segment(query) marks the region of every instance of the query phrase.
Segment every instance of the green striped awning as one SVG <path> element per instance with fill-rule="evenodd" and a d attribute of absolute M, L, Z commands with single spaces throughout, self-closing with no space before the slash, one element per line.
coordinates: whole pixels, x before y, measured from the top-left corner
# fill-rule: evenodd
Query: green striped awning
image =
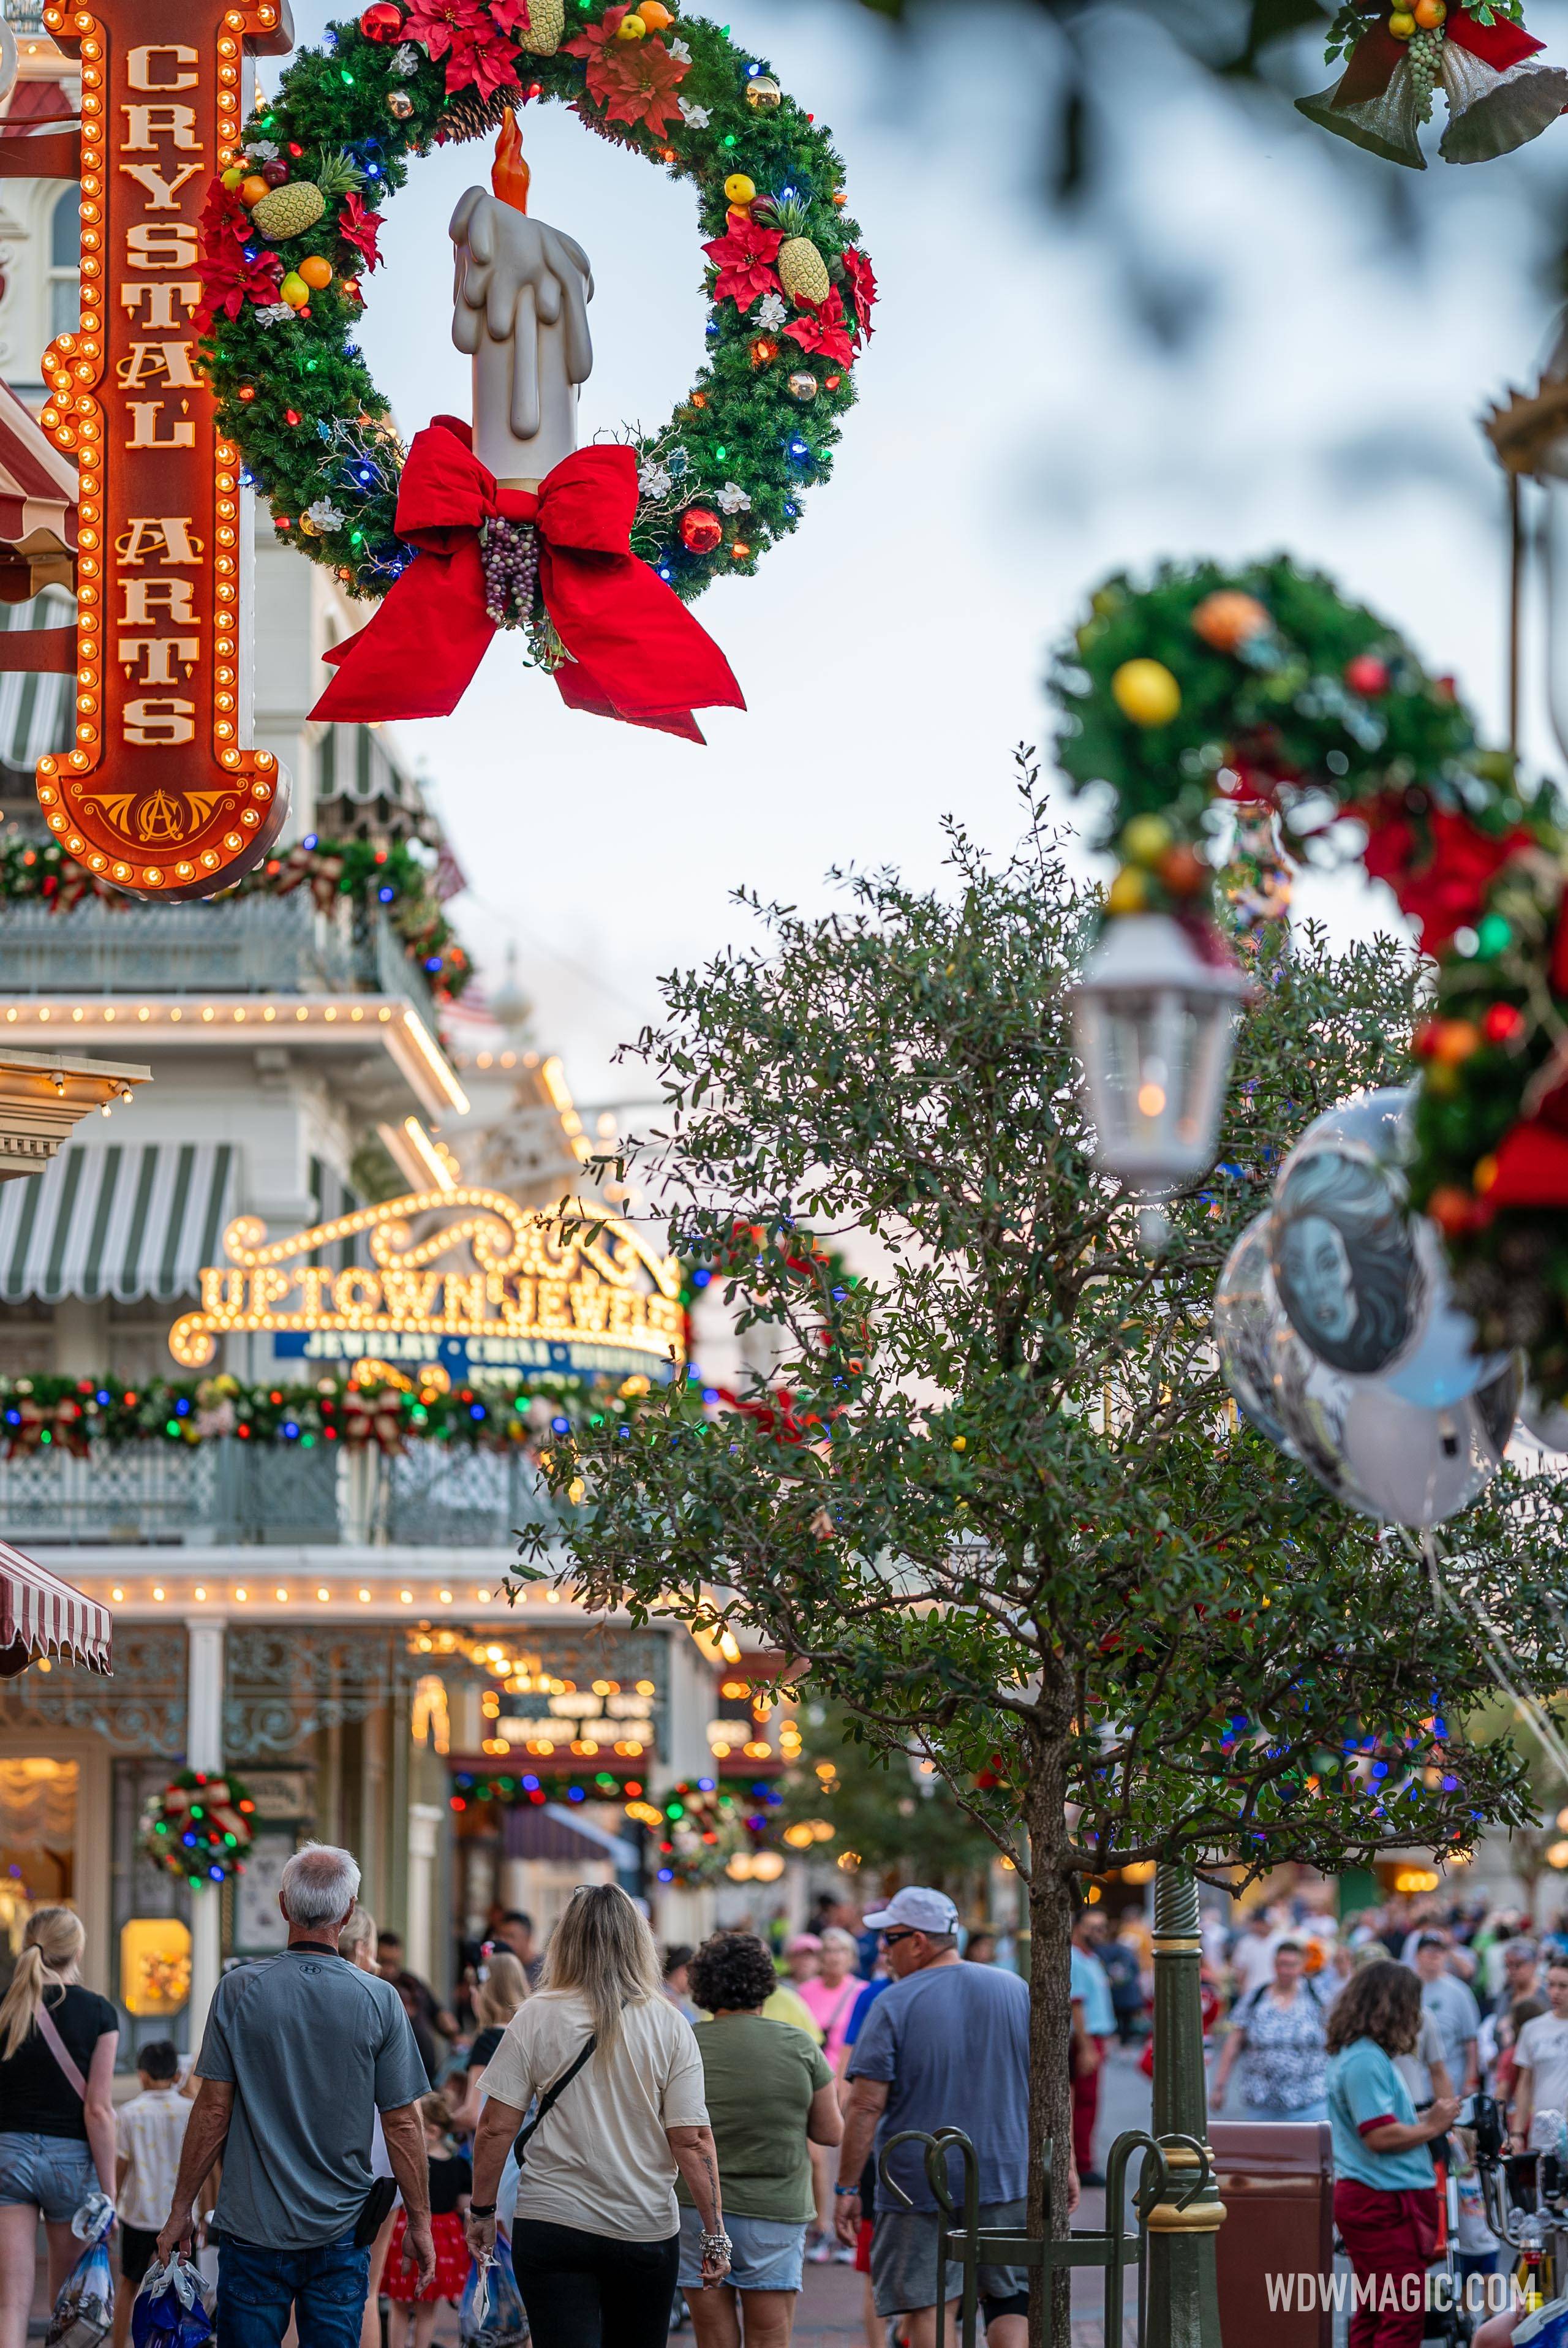
<path fill-rule="evenodd" d="M 233 1214 L 234 1150 L 230 1143 L 123 1145 L 107 1141 L 65 1148 L 44 1173 L 0 1185 L 0 1292 L 6 1300 L 113 1297 L 171 1299 L 195 1293 L 200 1268 L 221 1262 L 222 1233 Z"/>

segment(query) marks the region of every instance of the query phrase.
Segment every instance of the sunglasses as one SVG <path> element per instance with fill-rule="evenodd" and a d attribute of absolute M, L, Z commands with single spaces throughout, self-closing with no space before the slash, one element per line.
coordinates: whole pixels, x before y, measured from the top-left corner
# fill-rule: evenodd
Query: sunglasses
<path fill-rule="evenodd" d="M 883 1947 L 890 1947 L 905 1938 L 913 1937 L 918 1928 L 905 1928 L 882 1932 L 881 1936 Z"/>

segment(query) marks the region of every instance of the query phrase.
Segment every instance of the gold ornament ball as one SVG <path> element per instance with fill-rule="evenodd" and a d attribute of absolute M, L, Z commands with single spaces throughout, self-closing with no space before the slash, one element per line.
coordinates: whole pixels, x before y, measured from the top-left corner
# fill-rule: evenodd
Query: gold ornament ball
<path fill-rule="evenodd" d="M 320 535 L 318 525 L 306 514 L 302 514 L 298 519 L 298 528 L 301 533 L 308 537 L 316 537 Z"/>
<path fill-rule="evenodd" d="M 1165 819 L 1156 813 L 1143 813 L 1130 819 L 1123 830 L 1119 845 L 1122 852 L 1134 865 L 1152 867 L 1158 864 L 1174 840 L 1171 828 Z"/>
<path fill-rule="evenodd" d="M 401 122 L 408 120 L 414 110 L 413 98 L 406 90 L 395 89 L 387 93 L 386 103 L 389 113 L 395 120 Z"/>
<path fill-rule="evenodd" d="M 1148 884 L 1144 874 L 1139 870 L 1129 868 L 1119 872 L 1111 883 L 1107 895 L 1107 910 L 1113 915 L 1125 915 L 1142 911 L 1148 902 Z"/>
<path fill-rule="evenodd" d="M 778 80 L 770 75 L 761 75 L 751 77 L 747 83 L 745 92 L 746 101 L 755 111 L 770 112 L 778 109 L 782 101 L 782 88 Z"/>
<path fill-rule="evenodd" d="M 1177 716 L 1182 702 L 1178 680 L 1163 664 L 1149 658 L 1136 658 L 1121 664 L 1111 678 L 1111 692 L 1118 707 L 1132 723 L 1148 728 L 1168 725 Z"/>
<path fill-rule="evenodd" d="M 790 374 L 787 380 L 787 387 L 791 397 L 800 404 L 809 404 L 817 395 L 819 388 L 817 378 L 808 370 L 798 370 Z"/>

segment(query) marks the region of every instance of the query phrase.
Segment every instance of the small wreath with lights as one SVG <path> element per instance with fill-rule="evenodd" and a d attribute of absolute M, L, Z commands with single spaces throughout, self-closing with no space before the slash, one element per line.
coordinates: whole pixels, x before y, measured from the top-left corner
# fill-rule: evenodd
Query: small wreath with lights
<path fill-rule="evenodd" d="M 143 1849 L 172 1875 L 185 1879 L 192 1890 L 209 1883 L 222 1884 L 242 1872 L 253 1837 L 254 1803 L 244 1786 L 232 1775 L 185 1769 L 148 1802 L 140 1821 Z"/>
<path fill-rule="evenodd" d="M 1071 788 L 1109 803 L 1100 836 L 1119 858 L 1106 900 L 1107 917 L 1166 911 L 1183 924 L 1206 957 L 1225 953 L 1213 911 L 1217 867 L 1228 851 L 1226 811 L 1268 823 L 1277 853 L 1318 864 L 1358 858 L 1370 877 L 1387 881 L 1436 964 L 1437 1014 L 1421 1022 L 1412 1043 L 1420 1075 L 1408 1194 L 1445 1235 L 1459 1301 L 1475 1318 L 1483 1351 L 1522 1346 L 1538 1395 L 1550 1403 L 1568 1397 L 1568 831 L 1550 794 L 1526 792 L 1509 756 L 1483 751 L 1450 679 L 1429 675 L 1406 642 L 1375 613 L 1344 601 L 1329 581 L 1279 560 L 1232 572 L 1206 563 L 1164 567 L 1146 589 L 1117 575 L 1094 595 L 1088 617 L 1055 660 L 1049 688 L 1064 716 L 1056 753 Z"/>
<path fill-rule="evenodd" d="M 741 1795 L 713 1780 L 677 1783 L 662 1799 L 663 1824 L 655 1830 L 657 1880 L 677 1889 L 699 1889 L 720 1881 L 736 1855 L 771 1847 L 771 1811 L 783 1798 L 770 1786 L 750 1786 Z"/>
<path fill-rule="evenodd" d="M 695 186 L 710 296 L 707 356 L 692 390 L 660 430 L 619 435 L 636 450 L 641 494 L 631 545 L 686 601 L 723 572 L 750 572 L 768 546 L 798 525 L 803 490 L 827 478 L 877 291 L 855 224 L 843 211 L 842 166 L 827 136 L 726 29 L 650 0 L 639 7 L 563 0 L 377 0 L 354 22 L 330 26 L 324 48 L 302 52 L 247 126 L 242 158 L 211 186 L 203 217 L 201 333 L 221 417 L 283 530 L 363 599 L 383 596 L 412 557 L 394 521 L 404 452 L 356 339 L 387 198 L 405 183 L 410 160 L 438 143 L 483 136 L 524 102 L 551 98 L 570 106 L 590 129 Z M 536 656 L 552 664 L 536 591 L 506 623 L 529 627 Z"/>

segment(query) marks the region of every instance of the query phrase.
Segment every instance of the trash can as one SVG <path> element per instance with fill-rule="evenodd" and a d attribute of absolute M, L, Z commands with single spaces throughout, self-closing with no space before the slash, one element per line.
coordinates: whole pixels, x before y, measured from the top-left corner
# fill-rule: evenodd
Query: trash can
<path fill-rule="evenodd" d="M 1227 2215 L 1215 2239 L 1222 2336 L 1229 2348 L 1267 2340 L 1268 2348 L 1333 2348 L 1333 2246 L 1331 2132 L 1326 2123 L 1303 2125 L 1213 2121 L 1210 2128 L 1218 2191 Z"/>

